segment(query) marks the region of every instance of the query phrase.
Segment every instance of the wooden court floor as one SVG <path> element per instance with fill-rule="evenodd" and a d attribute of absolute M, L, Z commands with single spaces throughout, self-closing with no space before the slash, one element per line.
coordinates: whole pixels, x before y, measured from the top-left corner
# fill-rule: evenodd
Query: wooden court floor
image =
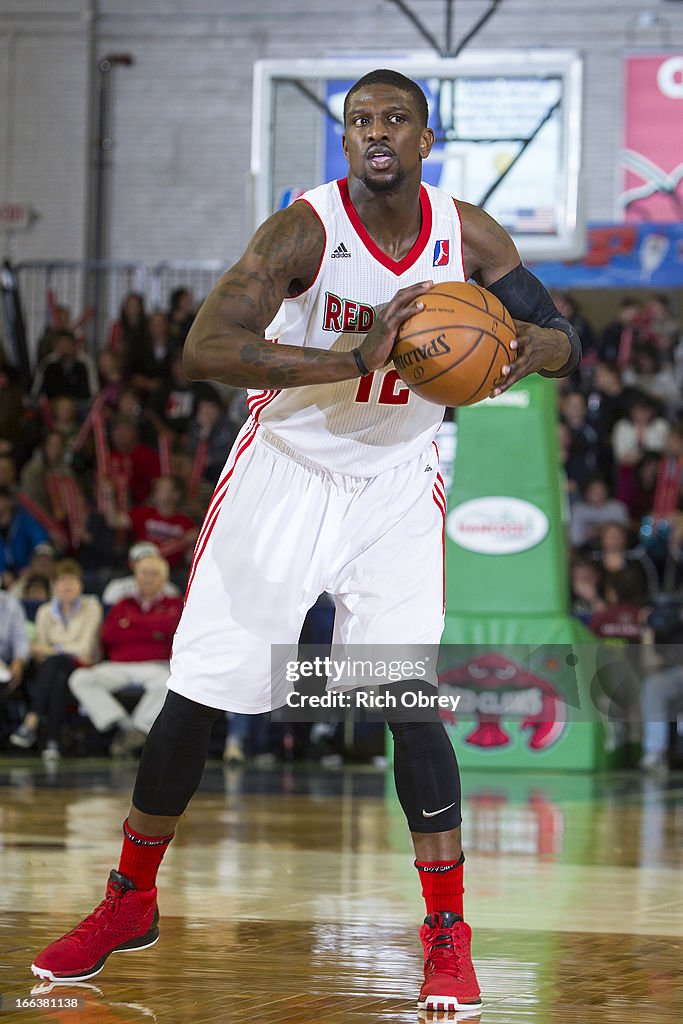
<path fill-rule="evenodd" d="M 40 761 L 8 757 L 0 765 L 0 1021 L 56 1021 L 65 1024 L 132 1022 L 257 1022 L 263 1024 L 372 1024 L 419 1021 L 415 1000 L 420 985 L 421 954 L 416 930 L 424 914 L 408 838 L 390 777 L 380 770 L 307 768 L 233 769 L 212 762 L 162 867 L 160 878 L 161 939 L 150 951 L 112 956 L 101 974 L 83 986 L 50 986 L 30 976 L 31 957 L 46 943 L 70 928 L 102 898 L 108 871 L 117 864 L 120 822 L 126 814 L 135 765 L 72 761 L 48 773 Z M 488 1024 L 642 1024 L 683 1021 L 683 775 L 650 781 L 634 773 L 600 776 L 463 774 L 466 852 L 466 915 L 474 929 L 474 958 L 485 999 L 480 1011 L 467 1019 Z M 76 1008 L 40 1008 L 39 1000 L 80 1000 Z M 16 998 L 39 1004 L 16 1010 Z M 426 1019 L 462 1019 L 441 1014 Z"/>

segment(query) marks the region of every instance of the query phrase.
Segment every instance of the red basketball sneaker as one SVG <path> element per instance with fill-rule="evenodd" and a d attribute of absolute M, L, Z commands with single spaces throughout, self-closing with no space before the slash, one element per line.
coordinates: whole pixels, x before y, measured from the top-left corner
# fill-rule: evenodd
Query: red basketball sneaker
<path fill-rule="evenodd" d="M 142 949 L 155 944 L 159 936 L 156 888 L 139 892 L 131 880 L 112 869 L 109 878 L 105 898 L 97 908 L 71 931 L 45 948 L 37 957 L 31 968 L 34 975 L 43 979 L 81 981 L 96 975 L 102 969 L 107 958 L 112 952 Z"/>
<path fill-rule="evenodd" d="M 420 930 L 420 936 L 424 949 L 425 960 L 424 967 L 425 980 L 418 998 L 418 1007 L 436 1011 L 441 1010 L 446 1011 L 472 1008 L 481 1005 L 480 990 L 471 958 L 470 946 L 471 940 L 471 929 L 458 914 L 450 912 L 436 912 L 425 918 Z"/>

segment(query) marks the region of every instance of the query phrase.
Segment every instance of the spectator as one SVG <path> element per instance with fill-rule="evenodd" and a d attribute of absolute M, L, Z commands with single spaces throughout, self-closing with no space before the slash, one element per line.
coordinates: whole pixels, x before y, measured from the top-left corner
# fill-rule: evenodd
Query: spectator
<path fill-rule="evenodd" d="M 35 548 L 39 543 L 49 541 L 48 532 L 32 515 L 15 505 L 11 491 L 6 487 L 0 489 L 0 577 L 5 588 L 28 566 Z"/>
<path fill-rule="evenodd" d="M 0 703 L 20 685 L 29 655 L 29 642 L 26 627 L 26 616 L 21 603 L 12 595 L 0 590 Z"/>
<path fill-rule="evenodd" d="M 61 330 L 55 334 L 54 351 L 40 362 L 35 374 L 31 392 L 33 398 L 43 394 L 50 399 L 67 396 L 77 401 L 89 400 L 97 393 L 97 382 L 95 369 L 90 358 L 77 350 L 77 343 L 73 333 L 67 330 Z"/>
<path fill-rule="evenodd" d="M 22 470 L 20 483 L 22 491 L 38 506 L 49 515 L 53 515 L 54 511 L 48 487 L 48 483 L 51 475 L 73 477 L 72 471 L 66 460 L 66 444 L 62 433 L 53 430 L 46 434 L 39 448 L 33 454 Z"/>
<path fill-rule="evenodd" d="M 638 530 L 644 517 L 652 512 L 661 457 L 658 453 L 646 452 L 633 467 L 632 471 L 622 482 L 620 490 L 620 499 L 627 507 L 632 528 Z"/>
<path fill-rule="evenodd" d="M 76 667 L 90 665 L 98 658 L 99 632 L 102 621 L 102 608 L 98 598 L 91 596 L 83 596 L 83 572 L 79 564 L 71 559 L 66 559 L 55 565 L 54 600 L 41 606 L 36 613 L 36 635 L 31 651 L 38 668 L 30 688 L 31 696 L 30 708 L 20 726 L 9 738 L 13 745 L 27 749 L 33 746 L 37 739 L 41 718 L 46 717 L 46 743 L 42 756 L 47 760 L 56 760 L 60 757 L 59 741 L 69 699 L 68 678 Z"/>
<path fill-rule="evenodd" d="M 194 308 L 192 292 L 187 288 L 182 286 L 172 290 L 170 298 L 170 307 L 168 315 L 168 334 L 170 343 L 177 348 L 182 348 L 194 318 Z"/>
<path fill-rule="evenodd" d="M 56 305 L 51 317 L 51 321 L 45 328 L 42 334 L 38 339 L 37 344 L 37 361 L 41 362 L 44 358 L 53 353 L 56 338 L 60 331 L 71 331 L 71 312 L 70 308 L 64 305 Z"/>
<path fill-rule="evenodd" d="M 166 558 L 172 569 L 178 568 L 188 561 L 198 534 L 198 530 L 193 520 L 178 511 L 184 497 L 184 487 L 177 477 L 168 476 L 155 479 L 148 503 L 132 510 L 128 518 L 137 541 L 148 541 L 157 545 L 162 556 Z"/>
<path fill-rule="evenodd" d="M 586 558 L 574 556 L 572 560 L 570 572 L 571 592 L 571 614 L 584 623 L 588 622 L 593 614 L 604 604 L 600 591 L 601 573 L 596 563 Z"/>
<path fill-rule="evenodd" d="M 646 302 L 642 314 L 642 326 L 648 341 L 655 346 L 662 360 L 670 365 L 674 359 L 674 355 L 679 339 L 679 325 L 676 318 L 672 313 L 670 296 L 665 293 L 659 293 L 651 296 Z"/>
<path fill-rule="evenodd" d="M 561 403 L 562 419 L 569 431 L 569 444 L 565 466 L 569 481 L 574 485 L 574 489 L 583 490 L 588 480 L 595 475 L 609 476 L 611 472 L 611 453 L 607 444 L 601 443 L 597 433 L 587 420 L 587 405 L 585 397 L 579 392 L 571 392 L 562 398 Z"/>
<path fill-rule="evenodd" d="M 597 542 L 601 526 L 607 522 L 617 522 L 628 526 L 629 522 L 628 509 L 624 503 L 610 496 L 609 486 L 603 477 L 593 477 L 586 484 L 583 494 L 583 500 L 575 502 L 571 509 L 570 528 L 570 540 L 572 547 L 579 548 L 588 543 Z"/>
<path fill-rule="evenodd" d="M 644 340 L 640 325 L 642 311 L 641 302 L 633 297 L 627 297 L 623 300 L 616 320 L 608 324 L 603 333 L 600 345 L 599 356 L 601 361 L 613 362 L 622 367 L 626 366 L 630 361 L 632 353 L 637 344 Z"/>
<path fill-rule="evenodd" d="M 618 421 L 612 435 L 613 450 L 618 472 L 617 497 L 621 497 L 619 484 L 623 478 L 630 476 L 630 470 L 642 457 L 647 452 L 656 452 L 661 453 L 664 449 L 669 431 L 669 425 L 666 419 L 658 415 L 658 404 L 647 395 L 639 394 L 632 404 L 628 416 Z"/>
<path fill-rule="evenodd" d="M 106 586 L 102 595 L 102 600 L 105 606 L 112 606 L 125 598 L 138 595 L 138 586 L 134 571 L 135 564 L 142 558 L 152 556 L 159 557 L 160 553 L 157 545 L 149 542 L 141 542 L 133 545 L 130 549 L 128 555 L 128 564 L 131 571 L 131 575 L 111 580 Z M 178 596 L 181 592 L 169 579 L 165 584 L 163 592 L 166 596 Z"/>
<path fill-rule="evenodd" d="M 122 393 L 125 389 L 124 366 L 123 356 L 119 352 L 115 352 L 110 349 L 105 349 L 99 354 L 97 364 L 100 390 L 105 392 L 105 405 L 110 410 L 117 410 Z"/>
<path fill-rule="evenodd" d="M 156 312 L 148 319 L 148 331 L 141 343 L 127 353 L 127 371 L 133 385 L 145 400 L 166 381 L 170 379 L 170 367 L 174 349 L 169 337 L 167 318 L 162 312 Z"/>
<path fill-rule="evenodd" d="M 650 344 L 640 344 L 634 351 L 630 366 L 625 367 L 623 374 L 624 383 L 649 396 L 657 403 L 666 408 L 668 415 L 674 415 L 678 409 L 681 402 L 679 386 L 669 368 L 663 368 L 660 356 L 654 345 Z"/>
<path fill-rule="evenodd" d="M 158 431 L 141 402 L 138 392 L 132 386 L 126 386 L 122 391 L 119 397 L 117 415 L 125 418 L 134 421 L 137 427 L 140 443 L 149 447 L 155 449 L 158 443 Z"/>
<path fill-rule="evenodd" d="M 640 546 L 631 544 L 629 530 L 623 523 L 605 523 L 600 530 L 599 547 L 595 553 L 595 559 L 603 575 L 616 574 L 630 566 L 635 566 L 640 577 L 643 591 L 649 598 L 655 595 L 658 589 L 658 579 L 654 564 Z"/>
<path fill-rule="evenodd" d="M 172 443 L 177 447 L 184 441 L 191 423 L 194 417 L 199 400 L 203 397 L 220 402 L 216 389 L 208 382 L 193 382 L 188 379 L 183 371 L 182 352 L 178 350 L 173 356 L 170 368 L 170 379 L 164 382 L 151 397 L 148 408 L 148 415 L 159 433 L 168 432 L 171 436 Z"/>
<path fill-rule="evenodd" d="M 580 311 L 573 296 L 566 292 L 553 292 L 552 297 L 558 310 L 573 326 L 580 338 L 582 347 L 582 365 L 590 367 L 595 365 L 597 353 L 597 348 L 595 334 L 591 326 Z"/>
<path fill-rule="evenodd" d="M 51 429 L 61 434 L 64 440 L 68 452 L 69 451 L 80 429 L 77 406 L 73 398 L 62 396 L 51 401 L 50 408 L 52 419 Z"/>
<path fill-rule="evenodd" d="M 119 319 L 113 323 L 111 327 L 108 348 L 122 357 L 124 365 L 128 365 L 129 355 L 145 343 L 147 331 L 147 317 L 143 295 L 136 292 L 129 292 L 124 298 L 120 308 Z"/>
<path fill-rule="evenodd" d="M 164 586 L 168 579 L 168 563 L 157 555 L 140 558 L 133 567 L 139 593 L 119 602 L 108 612 L 102 630 L 102 639 L 106 660 L 90 668 L 79 668 L 70 677 L 69 686 L 97 730 L 103 733 L 115 727 L 118 731 L 111 743 L 110 751 L 113 756 L 120 756 L 140 749 L 165 700 L 172 640 L 182 612 L 182 599 L 164 596 Z M 132 713 L 128 713 L 115 695 L 130 685 L 143 687 L 143 694 Z"/>
<path fill-rule="evenodd" d="M 587 624 L 590 631 L 602 639 L 613 641 L 624 641 L 628 643 L 636 643 L 640 641 L 643 630 L 646 593 L 643 576 L 636 565 L 629 565 L 617 572 L 608 574 L 604 581 L 605 603 L 594 611 Z"/>
<path fill-rule="evenodd" d="M 36 574 L 47 579 L 50 590 L 48 598 L 52 596 L 52 587 L 56 562 L 55 555 L 55 549 L 51 543 L 43 541 L 35 546 L 28 566 L 10 586 L 10 592 L 20 600 L 28 600 L 26 592 L 27 582 L 30 576 Z"/>
<path fill-rule="evenodd" d="M 203 469 L 203 477 L 215 485 L 226 461 L 226 454 L 231 448 L 237 433 L 219 398 L 204 397 L 199 400 L 194 420 L 190 426 L 190 454 L 196 457 L 202 443 L 206 443 L 206 459 Z"/>
<path fill-rule="evenodd" d="M 109 469 L 112 477 L 122 479 L 131 496 L 133 505 L 141 504 L 148 496 L 152 483 L 160 474 L 159 454 L 151 447 L 140 443 L 137 423 L 130 418 L 119 416 L 112 422 L 111 433 L 111 449 L 109 455 Z"/>
<path fill-rule="evenodd" d="M 14 492 L 17 481 L 17 468 L 15 460 L 12 455 L 4 453 L 0 455 L 0 487 L 4 487 Z"/>
<path fill-rule="evenodd" d="M 625 387 L 620 370 L 616 363 L 598 362 L 594 374 L 594 385 L 588 396 L 588 422 L 596 429 L 601 440 L 609 442 L 615 425 L 618 420 L 627 417 L 632 403 L 639 393 L 634 389 Z"/>

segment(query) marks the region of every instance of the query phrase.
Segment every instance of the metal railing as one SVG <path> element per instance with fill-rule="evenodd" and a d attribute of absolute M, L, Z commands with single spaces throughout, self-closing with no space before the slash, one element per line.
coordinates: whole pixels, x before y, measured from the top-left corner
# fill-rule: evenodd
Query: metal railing
<path fill-rule="evenodd" d="M 35 367 L 39 338 L 50 322 L 53 304 L 69 307 L 72 323 L 82 318 L 81 328 L 90 355 L 95 356 L 107 345 L 111 323 L 118 318 L 122 301 L 130 291 L 144 295 L 148 310 L 168 307 L 171 291 L 178 286 L 189 287 L 197 301 L 202 301 L 228 264 L 218 260 L 186 260 L 164 261 L 151 268 L 139 261 L 46 260 L 21 262 L 15 266 L 24 314 L 30 362 Z"/>

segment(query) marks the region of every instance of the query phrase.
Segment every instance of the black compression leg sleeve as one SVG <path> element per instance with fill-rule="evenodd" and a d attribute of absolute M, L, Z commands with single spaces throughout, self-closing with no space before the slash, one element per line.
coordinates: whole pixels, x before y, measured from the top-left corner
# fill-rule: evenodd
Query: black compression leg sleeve
<path fill-rule="evenodd" d="M 133 805 L 145 814 L 167 816 L 181 816 L 198 786 L 204 770 L 213 723 L 222 712 L 195 702 L 169 690 L 164 705 L 149 733 L 140 760 L 133 796 Z"/>
<path fill-rule="evenodd" d="M 461 825 L 461 791 L 459 771 L 454 750 L 441 720 L 436 712 L 431 712 L 424 721 L 401 721 L 396 719 L 405 718 L 405 713 L 397 715 L 387 711 L 386 718 L 394 739 L 394 775 L 397 793 L 411 832 L 428 833 L 448 831 Z"/>

